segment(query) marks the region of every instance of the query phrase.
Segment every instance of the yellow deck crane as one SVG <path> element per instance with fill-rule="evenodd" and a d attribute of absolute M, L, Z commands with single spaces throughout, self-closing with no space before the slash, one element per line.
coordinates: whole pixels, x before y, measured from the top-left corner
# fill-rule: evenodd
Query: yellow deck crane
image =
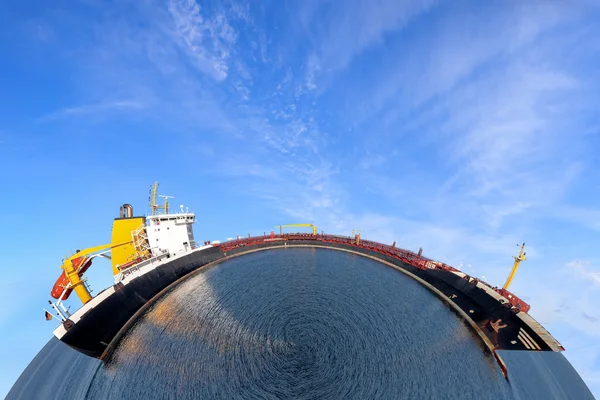
<path fill-rule="evenodd" d="M 503 289 L 507 290 L 512 281 L 520 263 L 527 259 L 525 258 L 526 252 L 525 253 L 524 250 L 525 243 L 523 243 L 521 247 L 519 255 L 517 257 L 513 257 L 515 260 L 513 268 L 505 283 L 503 287 Z"/>
<path fill-rule="evenodd" d="M 280 225 L 275 227 L 280 229 L 280 234 L 282 234 L 284 228 L 301 227 L 308 227 L 312 228 L 312 233 L 313 235 L 317 235 L 317 228 L 315 225 L 311 224 L 288 224 L 284 225 Z"/>
<path fill-rule="evenodd" d="M 101 252 L 103 250 L 112 249 L 133 243 L 131 241 L 114 244 L 108 244 L 92 247 L 82 250 L 77 251 L 75 254 L 65 259 L 61 267 L 64 271 L 64 274 L 68 280 L 72 289 L 73 289 L 84 305 L 91 300 L 91 295 L 82 278 L 82 275 L 80 269 L 81 265 L 79 262 L 76 266 L 73 261 L 82 257 Z"/>

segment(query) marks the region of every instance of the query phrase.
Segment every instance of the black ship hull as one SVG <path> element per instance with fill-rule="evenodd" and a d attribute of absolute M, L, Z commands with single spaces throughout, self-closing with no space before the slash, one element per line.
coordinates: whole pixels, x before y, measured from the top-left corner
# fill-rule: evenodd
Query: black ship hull
<path fill-rule="evenodd" d="M 149 272 L 134 279 L 111 295 L 84 314 L 77 323 L 71 325 L 60 339 L 74 349 L 91 357 L 106 359 L 120 338 L 153 300 L 158 298 L 165 289 L 187 275 L 210 263 L 254 251 L 283 247 L 286 241 L 273 241 L 230 249 L 225 254 L 221 248 L 214 247 L 192 253 L 164 264 Z M 391 264 L 396 268 L 407 272 L 448 304 L 479 336 L 488 350 L 552 350 L 546 342 L 526 323 L 508 308 L 489 295 L 484 290 L 454 274 L 446 270 L 420 269 L 405 263 L 391 256 L 358 246 L 307 239 L 288 241 L 286 246 L 323 247 L 334 250 L 350 251 Z M 524 332 L 527 336 L 530 346 L 529 348 L 522 339 Z"/>
<path fill-rule="evenodd" d="M 223 252 L 219 248 L 211 247 L 170 261 L 134 279 L 126 285 L 119 288 L 119 284 L 115 286 L 116 292 L 112 294 L 83 315 L 80 320 L 73 324 L 68 320 L 63 325 L 68 331 L 59 339 L 79 352 L 95 358 L 103 358 L 107 348 L 133 317 L 165 288 L 197 269 L 209 263 L 224 258 Z"/>

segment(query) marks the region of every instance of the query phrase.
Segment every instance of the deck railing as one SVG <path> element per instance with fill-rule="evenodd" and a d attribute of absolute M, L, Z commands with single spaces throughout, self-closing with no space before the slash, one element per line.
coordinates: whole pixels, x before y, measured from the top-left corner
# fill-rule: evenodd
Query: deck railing
<path fill-rule="evenodd" d="M 282 234 L 275 234 L 273 233 L 269 235 L 244 237 L 213 245 L 220 248 L 223 252 L 227 252 L 237 248 L 281 241 L 315 240 L 327 243 L 335 243 L 358 247 L 380 253 L 397 259 L 407 264 L 422 270 L 431 269 L 439 269 L 451 272 L 460 272 L 460 270 L 441 262 L 432 260 L 409 250 L 403 249 L 395 246 L 367 240 L 344 236 L 325 234 L 294 233 Z M 507 290 L 495 288 L 487 285 L 502 296 L 508 299 L 508 306 L 519 311 L 527 312 L 530 308 L 528 304 Z"/>

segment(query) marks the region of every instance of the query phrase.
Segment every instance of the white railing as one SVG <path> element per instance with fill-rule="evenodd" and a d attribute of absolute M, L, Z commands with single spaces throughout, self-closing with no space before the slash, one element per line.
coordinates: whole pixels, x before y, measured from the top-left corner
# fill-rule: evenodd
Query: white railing
<path fill-rule="evenodd" d="M 168 252 L 164 250 L 163 254 L 158 255 L 148 259 L 142 261 L 138 263 L 128 267 L 122 270 L 119 274 L 115 275 L 115 283 L 121 282 L 122 280 L 146 266 L 155 264 L 161 261 L 168 256 Z"/>

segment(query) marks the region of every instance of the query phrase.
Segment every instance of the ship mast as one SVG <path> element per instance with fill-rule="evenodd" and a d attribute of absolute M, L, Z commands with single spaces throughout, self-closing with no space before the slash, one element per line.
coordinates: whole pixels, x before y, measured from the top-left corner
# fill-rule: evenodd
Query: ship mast
<path fill-rule="evenodd" d="M 165 211 L 165 214 L 168 214 L 169 208 L 168 198 L 173 198 L 173 196 L 158 195 L 157 194 L 159 183 L 155 181 L 150 190 L 150 196 L 149 198 L 151 210 L 151 215 L 157 215 L 157 210 L 162 209 Z M 164 197 L 164 205 L 157 205 L 157 197 Z"/>
<path fill-rule="evenodd" d="M 158 185 L 159 185 L 157 181 L 155 181 L 150 190 L 150 198 L 149 196 L 151 211 L 151 215 L 155 215 L 156 211 L 156 210 L 159 206 L 156 203 Z"/>
<path fill-rule="evenodd" d="M 511 272 L 506 281 L 503 287 L 503 289 L 507 290 L 512 281 L 520 263 L 527 259 L 525 258 L 526 252 L 525 253 L 524 250 L 525 243 L 523 243 L 521 247 L 519 255 L 516 257 L 512 256 L 515 260 L 512 271 Z"/>

